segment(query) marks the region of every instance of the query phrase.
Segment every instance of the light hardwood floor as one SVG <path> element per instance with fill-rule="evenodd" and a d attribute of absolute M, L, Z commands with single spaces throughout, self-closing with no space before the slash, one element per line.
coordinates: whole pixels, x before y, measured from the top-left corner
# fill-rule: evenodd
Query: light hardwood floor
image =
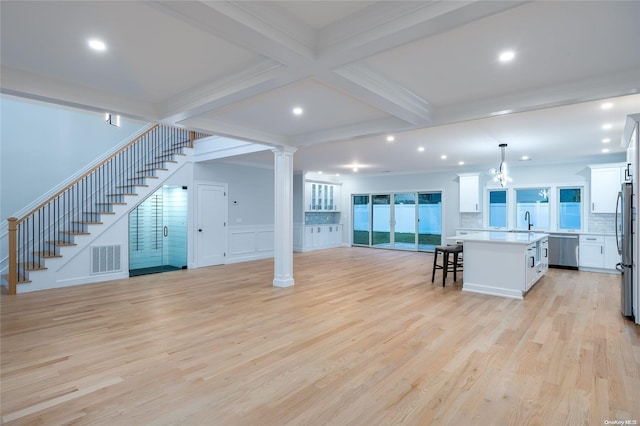
<path fill-rule="evenodd" d="M 640 328 L 619 314 L 619 276 L 552 269 L 522 301 L 466 293 L 449 278 L 446 288 L 430 281 L 432 254 L 356 248 L 340 248 L 295 255 L 295 288 L 272 288 L 273 262 L 269 260 L 175 272 L 1 298 L 1 408 L 5 424 L 204 425 L 508 425 L 603 425 L 606 420 L 635 420 L 640 424 Z"/>

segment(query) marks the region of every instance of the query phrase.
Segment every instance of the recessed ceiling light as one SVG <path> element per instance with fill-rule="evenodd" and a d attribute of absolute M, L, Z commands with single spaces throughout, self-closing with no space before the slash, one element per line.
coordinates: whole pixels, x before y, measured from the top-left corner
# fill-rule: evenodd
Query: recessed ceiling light
<path fill-rule="evenodd" d="M 614 103 L 608 102 L 601 104 L 601 109 L 607 110 L 612 108 Z"/>
<path fill-rule="evenodd" d="M 603 153 L 608 153 L 611 151 L 607 148 L 605 148 L 600 151 Z"/>
<path fill-rule="evenodd" d="M 298 116 L 303 114 L 304 110 L 300 107 L 294 107 L 292 111 L 294 115 L 298 115 Z"/>
<path fill-rule="evenodd" d="M 322 174 L 323 172 L 322 171 L 318 171 L 318 174 Z"/>
<path fill-rule="evenodd" d="M 465 164 L 464 161 L 460 161 L 459 160 L 458 165 L 464 165 Z"/>
<path fill-rule="evenodd" d="M 609 138 L 604 138 L 603 140 L 602 138 L 602 143 L 610 143 L 611 141 L 611 139 Z"/>
<path fill-rule="evenodd" d="M 504 63 L 512 61 L 515 57 L 515 52 L 511 50 L 507 51 L 505 51 L 500 54 L 499 56 L 499 60 Z"/>
<path fill-rule="evenodd" d="M 389 135 L 389 137 L 388 135 L 386 139 L 387 141 L 388 142 L 392 142 L 396 139 L 395 138 L 393 135 Z"/>
<path fill-rule="evenodd" d="M 447 159 L 447 156 L 445 155 L 441 155 L 440 159 L 441 158 L 443 160 Z"/>
<path fill-rule="evenodd" d="M 337 172 L 335 176 L 338 177 L 341 175 L 338 173 Z"/>
<path fill-rule="evenodd" d="M 358 172 L 359 169 L 356 167 L 355 166 L 352 170 L 354 171 L 352 172 Z"/>
<path fill-rule="evenodd" d="M 610 130 L 612 127 L 612 125 L 608 123 L 606 125 L 605 123 L 602 127 L 603 130 Z"/>
<path fill-rule="evenodd" d="M 528 156 L 524 155 L 521 157 L 522 162 L 523 161 L 531 160 L 530 159 Z"/>
<path fill-rule="evenodd" d="M 426 149 L 423 147 L 419 147 L 418 150 L 420 152 L 422 152 Z"/>
<path fill-rule="evenodd" d="M 106 49 L 106 45 L 103 41 L 96 39 L 90 39 L 88 42 L 89 47 L 97 51 L 105 51 Z"/>

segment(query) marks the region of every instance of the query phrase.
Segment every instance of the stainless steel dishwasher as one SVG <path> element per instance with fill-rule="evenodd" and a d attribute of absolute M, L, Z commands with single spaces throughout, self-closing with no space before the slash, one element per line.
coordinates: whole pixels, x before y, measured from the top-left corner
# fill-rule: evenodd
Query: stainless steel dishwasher
<path fill-rule="evenodd" d="M 552 267 L 578 270 L 579 248 L 579 236 L 574 234 L 549 234 L 549 266 Z"/>

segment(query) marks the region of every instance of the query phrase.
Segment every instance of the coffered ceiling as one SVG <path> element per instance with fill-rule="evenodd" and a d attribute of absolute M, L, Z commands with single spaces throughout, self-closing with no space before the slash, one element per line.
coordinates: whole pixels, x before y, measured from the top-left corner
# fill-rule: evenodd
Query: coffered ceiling
<path fill-rule="evenodd" d="M 212 132 L 228 143 L 229 137 L 270 146 L 286 145 L 299 148 L 294 157 L 295 169 L 349 174 L 357 164 L 361 173 L 423 171 L 457 167 L 472 168 L 494 163 L 499 157 L 498 143 L 508 143 L 508 155 L 518 159 L 525 154 L 540 163 L 568 159 L 612 157 L 622 152 L 619 144 L 626 114 L 640 112 L 640 1 L 237 1 L 123 1 L 5 1 L 0 2 L 2 93 Z M 271 152 L 254 152 L 226 160 L 249 164 L 271 165 Z M 104 41 L 107 50 L 95 52 L 86 43 L 93 37 Z M 508 49 L 515 53 L 514 60 L 503 64 L 497 57 Z M 291 113 L 295 106 L 305 110 L 300 116 Z M 600 109 L 604 101 L 613 103 L 609 110 Z M 613 126 L 608 131 L 601 128 L 606 122 Z"/>

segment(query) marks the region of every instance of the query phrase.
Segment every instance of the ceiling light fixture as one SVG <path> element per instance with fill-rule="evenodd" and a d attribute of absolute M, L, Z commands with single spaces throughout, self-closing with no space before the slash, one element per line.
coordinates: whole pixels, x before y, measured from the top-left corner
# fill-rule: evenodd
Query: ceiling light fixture
<path fill-rule="evenodd" d="M 103 41 L 96 39 L 90 39 L 88 42 L 89 47 L 94 50 L 99 51 L 105 51 L 106 49 L 106 45 Z"/>
<path fill-rule="evenodd" d="M 602 138 L 602 143 L 610 143 L 611 141 L 611 139 L 609 138 L 604 138 L 603 140 Z"/>
<path fill-rule="evenodd" d="M 356 167 L 355 166 L 352 170 L 354 171 L 352 172 L 358 172 L 359 169 Z"/>
<path fill-rule="evenodd" d="M 423 147 L 419 147 L 418 150 L 420 152 L 422 152 L 426 149 Z"/>
<path fill-rule="evenodd" d="M 527 155 L 523 155 L 521 158 L 522 161 L 527 161 L 531 159 L 527 156 Z"/>
<path fill-rule="evenodd" d="M 494 181 L 499 183 L 501 187 L 506 187 L 507 183 L 512 181 L 511 177 L 508 174 L 507 165 L 505 161 L 505 150 L 507 146 L 506 142 L 498 145 L 501 150 L 501 162 L 498 169 L 492 169 L 491 171 L 494 175 Z"/>
<path fill-rule="evenodd" d="M 295 115 L 299 116 L 303 114 L 304 110 L 300 107 L 294 107 L 292 111 L 294 115 Z"/>
<path fill-rule="evenodd" d="M 120 116 L 118 115 L 113 116 L 112 114 L 106 112 L 105 117 L 105 122 L 110 125 L 117 127 L 120 127 Z"/>
<path fill-rule="evenodd" d="M 502 52 L 499 56 L 499 60 L 504 63 L 512 61 L 515 57 L 515 52 L 511 50 L 510 50 Z"/>
<path fill-rule="evenodd" d="M 608 102 L 601 104 L 601 109 L 606 110 L 611 109 L 613 107 L 613 103 L 609 102 Z"/>
<path fill-rule="evenodd" d="M 603 153 L 608 153 L 611 151 L 607 148 L 605 148 L 600 151 Z"/>
<path fill-rule="evenodd" d="M 395 141 L 395 137 L 392 135 L 388 135 L 390 136 L 387 136 L 386 140 L 387 142 L 391 142 Z"/>
<path fill-rule="evenodd" d="M 441 158 L 443 160 L 447 159 L 447 155 L 441 155 L 440 159 Z"/>
<path fill-rule="evenodd" d="M 465 164 L 464 161 L 460 161 L 459 160 L 458 165 L 464 165 Z"/>
<path fill-rule="evenodd" d="M 613 126 L 609 123 L 607 123 L 602 126 L 603 131 L 604 130 L 610 130 L 612 127 Z"/>

